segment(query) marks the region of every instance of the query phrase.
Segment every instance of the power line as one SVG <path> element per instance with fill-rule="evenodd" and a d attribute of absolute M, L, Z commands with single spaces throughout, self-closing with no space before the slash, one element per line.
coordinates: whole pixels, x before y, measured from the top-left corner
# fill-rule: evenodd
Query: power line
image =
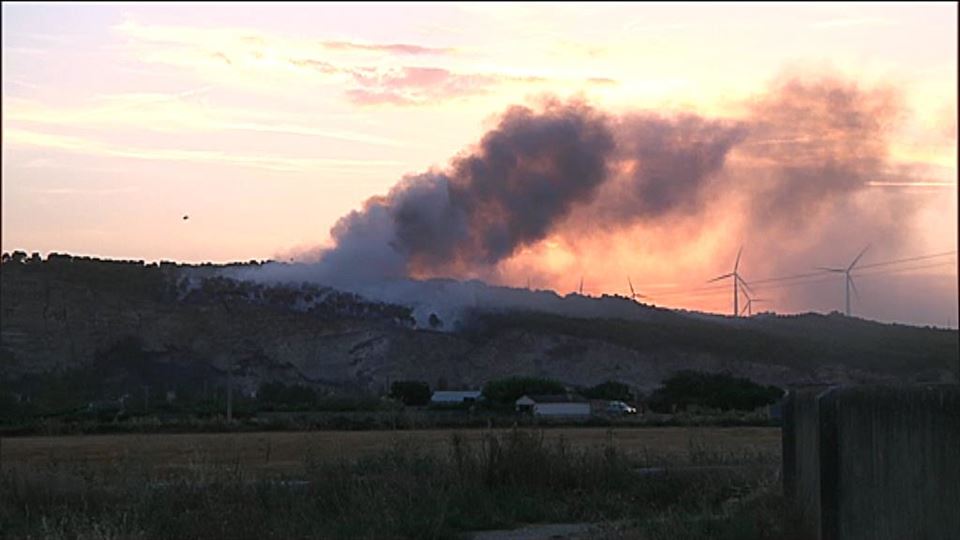
<path fill-rule="evenodd" d="M 953 261 L 942 261 L 942 262 L 904 268 L 897 268 L 876 272 L 866 272 L 852 275 L 859 277 L 868 277 L 874 275 L 892 274 L 909 271 L 931 268 L 953 264 Z"/>
<path fill-rule="evenodd" d="M 748 285 L 755 286 L 759 290 L 767 290 L 784 287 L 825 282 L 835 279 L 830 271 L 816 271 L 805 273 L 772 277 L 755 280 L 747 280 Z M 670 290 L 650 295 L 651 299 L 665 298 L 680 296 L 711 296 L 715 294 L 727 293 L 729 289 L 727 285 Z M 878 262 L 859 266 L 861 269 L 881 267 L 936 258 L 956 254 L 956 250 L 952 251 Z M 928 265 L 908 268 L 883 270 L 879 272 L 860 272 L 850 273 L 854 276 L 866 276 L 929 268 L 951 264 L 952 260 Z M 792 280 L 805 280 L 777 285 L 769 285 Z"/>
<path fill-rule="evenodd" d="M 956 250 L 952 251 L 928 255 L 918 256 L 895 260 L 859 265 L 859 268 L 869 268 L 890 265 L 905 262 L 909 262 L 930 259 L 944 256 L 957 254 Z"/>

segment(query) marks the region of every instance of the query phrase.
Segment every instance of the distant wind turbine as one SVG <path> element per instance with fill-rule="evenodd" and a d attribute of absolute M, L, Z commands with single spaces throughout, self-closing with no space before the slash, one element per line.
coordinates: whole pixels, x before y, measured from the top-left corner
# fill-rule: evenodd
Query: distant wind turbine
<path fill-rule="evenodd" d="M 734 317 L 739 316 L 739 296 L 740 292 L 738 286 L 742 285 L 746 291 L 751 291 L 751 289 L 739 274 L 738 271 L 739 263 L 742 252 L 742 247 L 741 245 L 737 255 L 733 272 L 719 276 L 708 281 L 708 283 L 714 282 L 731 277 L 733 278 L 733 313 Z"/>
<path fill-rule="evenodd" d="M 858 301 L 859 299 L 859 295 L 854 282 L 851 272 L 861 258 L 870 247 L 869 243 L 855 258 L 846 269 L 839 268 L 817 267 L 818 269 L 835 273 L 841 273 L 845 275 L 845 298 L 846 316 L 851 316 L 850 290 L 852 288 Z"/>
<path fill-rule="evenodd" d="M 582 295 L 583 295 L 583 278 L 581 275 L 579 286 L 579 294 Z"/>
<path fill-rule="evenodd" d="M 752 307 L 753 303 L 767 302 L 768 300 L 760 298 L 753 298 L 747 295 L 747 300 L 746 304 L 744 308 L 741 312 L 741 317 L 745 311 L 748 316 L 752 316 Z"/>
<path fill-rule="evenodd" d="M 632 282 L 628 275 L 628 284 L 630 289 L 631 295 L 631 299 L 635 301 L 637 297 L 644 298 L 648 298 L 647 296 L 640 294 L 636 293 L 632 284 Z"/>

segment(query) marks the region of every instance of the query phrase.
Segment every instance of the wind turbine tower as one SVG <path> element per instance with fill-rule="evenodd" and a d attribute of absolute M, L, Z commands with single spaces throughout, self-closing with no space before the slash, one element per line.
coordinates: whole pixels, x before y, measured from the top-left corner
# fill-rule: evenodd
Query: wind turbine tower
<path fill-rule="evenodd" d="M 628 283 L 631 294 L 631 299 L 635 302 L 637 297 L 642 298 L 648 298 L 647 296 L 640 294 L 636 293 L 632 284 L 631 280 L 628 275 Z"/>
<path fill-rule="evenodd" d="M 743 311 L 740 313 L 746 312 L 748 316 L 752 316 L 752 307 L 753 303 L 767 302 L 768 300 L 760 298 L 753 298 L 746 294 L 747 301 Z"/>
<path fill-rule="evenodd" d="M 845 313 L 847 317 L 851 316 L 850 292 L 852 288 L 857 298 L 860 299 L 851 273 L 855 266 L 869 248 L 869 243 L 855 258 L 846 269 L 838 268 L 818 267 L 818 269 L 835 273 L 841 273 L 845 275 Z"/>
<path fill-rule="evenodd" d="M 738 272 L 739 263 L 742 252 L 742 247 L 741 245 L 737 255 L 733 272 L 719 276 L 708 281 L 707 283 L 715 282 L 724 279 L 732 277 L 733 279 L 733 316 L 737 318 L 740 314 L 739 307 L 739 285 L 742 285 L 746 291 L 750 291 L 751 289 L 743 279 Z"/>

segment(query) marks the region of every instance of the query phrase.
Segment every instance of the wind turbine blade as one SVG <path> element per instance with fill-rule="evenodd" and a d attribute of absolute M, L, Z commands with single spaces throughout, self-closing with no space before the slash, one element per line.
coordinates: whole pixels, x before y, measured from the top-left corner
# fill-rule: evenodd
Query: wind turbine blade
<path fill-rule="evenodd" d="M 745 289 L 751 293 L 754 293 L 754 291 L 748 284 L 745 280 L 738 275 L 736 275 L 736 278 Z"/>
<path fill-rule="evenodd" d="M 633 285 L 632 287 L 632 282 L 628 275 L 628 282 L 632 298 L 634 298 L 638 295 L 635 292 Z"/>
<path fill-rule="evenodd" d="M 750 301 L 748 299 L 748 301 L 744 307 L 740 312 L 740 316 L 747 312 L 750 305 Z"/>
<path fill-rule="evenodd" d="M 742 245 L 738 251 L 738 252 L 735 263 L 734 272 L 736 272 L 738 268 L 740 259 L 741 257 L 743 247 Z"/>
<path fill-rule="evenodd" d="M 869 243 L 857 256 L 849 266 L 847 269 L 848 272 L 853 269 L 853 268 L 857 263 L 860 259 L 870 247 Z"/>
<path fill-rule="evenodd" d="M 851 275 L 850 277 L 848 274 L 847 279 L 848 279 L 852 289 L 854 293 L 854 295 L 858 303 L 860 302 L 859 294 L 855 284 L 855 282 Z"/>
<path fill-rule="evenodd" d="M 735 275 L 733 273 L 729 273 L 727 274 L 719 276 L 708 281 L 706 282 L 708 283 L 714 282 L 730 277 Z"/>
<path fill-rule="evenodd" d="M 839 273 L 843 273 L 846 271 L 842 269 L 823 267 L 815 267 L 816 269 L 824 271 Z"/>

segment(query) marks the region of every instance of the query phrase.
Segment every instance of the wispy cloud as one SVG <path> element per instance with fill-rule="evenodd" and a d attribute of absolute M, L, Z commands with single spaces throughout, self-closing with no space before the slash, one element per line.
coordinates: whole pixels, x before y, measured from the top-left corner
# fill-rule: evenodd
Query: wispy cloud
<path fill-rule="evenodd" d="M 330 169 L 342 170 L 347 169 L 393 167 L 402 163 L 394 160 L 359 160 L 328 158 L 308 158 L 264 155 L 256 156 L 243 155 L 211 150 L 147 148 L 115 145 L 91 139 L 53 134 L 19 129 L 6 129 L 4 133 L 5 143 L 57 149 L 87 155 L 101 155 L 125 158 L 149 160 L 212 163 L 232 165 L 285 172 L 300 172 L 313 170 Z"/>
<path fill-rule="evenodd" d="M 872 187 L 932 187 L 937 188 L 941 187 L 948 188 L 957 188 L 957 182 L 941 181 L 871 181 L 866 184 Z"/>
<path fill-rule="evenodd" d="M 77 188 L 59 187 L 30 189 L 26 190 L 40 195 L 57 196 L 91 195 L 100 196 L 121 194 L 134 193 L 138 192 L 139 188 L 132 186 L 126 186 L 124 187 L 96 188 Z"/>
<path fill-rule="evenodd" d="M 340 86 L 348 101 L 359 105 L 382 104 L 407 105 L 430 104 L 445 100 L 483 94 L 503 84 L 537 84 L 549 80 L 536 75 L 477 70 L 463 64 L 449 65 L 454 60 L 446 57 L 441 65 L 397 65 L 389 57 L 419 55 L 450 56 L 456 49 L 408 43 L 373 43 L 338 40 L 319 41 L 276 37 L 235 29 L 204 30 L 199 28 L 152 26 L 126 22 L 114 28 L 131 39 L 130 43 L 141 59 L 149 63 L 161 63 L 191 69 L 204 78 L 228 85 L 258 86 L 273 76 L 294 82 L 299 78 Z M 580 79 L 579 84 L 605 84 L 611 82 L 602 77 L 588 80 Z M 360 56 L 354 53 L 375 53 Z"/>
<path fill-rule="evenodd" d="M 534 75 L 517 75 L 497 73 L 460 73 L 434 66 L 404 66 L 399 68 L 370 66 L 339 67 L 329 62 L 313 59 L 292 59 L 291 63 L 296 66 L 313 70 L 326 75 L 344 75 L 348 77 L 346 95 L 353 103 L 362 105 L 385 104 L 404 105 L 427 104 L 454 98 L 484 93 L 496 86 L 507 83 L 535 84 L 549 81 L 545 78 Z M 589 79 L 593 83 L 614 82 L 609 79 Z"/>
<path fill-rule="evenodd" d="M 451 48 L 442 48 L 430 47 L 412 44 L 400 43 L 389 43 L 385 44 L 352 42 L 346 41 L 324 41 L 321 45 L 325 48 L 333 50 L 344 50 L 367 51 L 407 55 L 421 55 L 430 54 L 439 55 L 452 53 L 455 50 Z"/>
<path fill-rule="evenodd" d="M 812 27 L 818 29 L 824 29 L 845 28 L 861 26 L 892 26 L 896 25 L 896 21 L 887 18 L 877 17 L 849 17 L 845 18 L 836 18 L 819 21 L 811 24 Z"/>
<path fill-rule="evenodd" d="M 457 74 L 442 68 L 419 67 L 405 67 L 398 70 L 368 74 L 355 71 L 354 78 L 358 87 L 347 91 L 348 95 L 353 102 L 361 104 L 375 104 L 379 103 L 408 104 L 429 103 L 456 97 L 478 94 L 499 83 L 503 78 L 493 75 L 471 74 Z"/>
<path fill-rule="evenodd" d="M 614 85 L 618 84 L 618 81 L 614 79 L 605 77 L 591 77 L 587 79 L 588 83 L 600 85 Z"/>
<path fill-rule="evenodd" d="M 245 110 L 226 108 L 210 108 L 186 99 L 206 93 L 208 87 L 177 93 L 130 93 L 103 95 L 95 99 L 96 105 L 70 108 L 48 106 L 31 100 L 11 99 L 6 103 L 5 119 L 9 121 L 56 126 L 76 126 L 91 129 L 122 126 L 145 131 L 166 132 L 196 132 L 245 131 L 306 136 L 383 146 L 402 147 L 408 145 L 402 142 L 361 132 L 348 130 L 323 129 L 286 120 L 278 113 L 270 114 L 270 120 L 259 119 Z"/>

